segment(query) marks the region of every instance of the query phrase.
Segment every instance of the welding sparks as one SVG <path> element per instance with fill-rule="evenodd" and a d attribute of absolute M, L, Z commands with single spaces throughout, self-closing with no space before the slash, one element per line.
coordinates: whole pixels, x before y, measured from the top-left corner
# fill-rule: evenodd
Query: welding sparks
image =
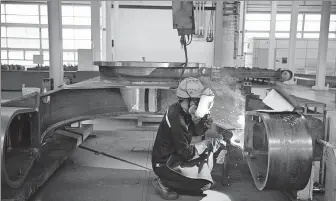
<path fill-rule="evenodd" d="M 242 125 L 246 124 L 245 123 L 245 116 L 243 115 L 239 115 L 238 119 L 238 123 Z"/>

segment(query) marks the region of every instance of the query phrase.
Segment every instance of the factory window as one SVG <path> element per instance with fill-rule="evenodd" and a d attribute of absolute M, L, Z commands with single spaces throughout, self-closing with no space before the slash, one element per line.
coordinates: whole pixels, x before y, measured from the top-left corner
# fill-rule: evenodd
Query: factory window
<path fill-rule="evenodd" d="M 334 33 L 329 33 L 329 38 L 336 38 L 336 34 Z"/>
<path fill-rule="evenodd" d="M 73 39 L 74 37 L 74 30 L 72 29 L 67 28 L 63 28 L 62 32 L 63 36 L 63 39 Z"/>
<path fill-rule="evenodd" d="M 39 16 L 32 16 L 16 15 L 6 15 L 6 23 L 11 23 L 32 24 L 39 24 Z"/>
<path fill-rule="evenodd" d="M 40 5 L 40 15 L 43 16 L 47 16 L 48 14 L 47 5 Z"/>
<path fill-rule="evenodd" d="M 44 61 L 45 66 L 49 64 L 49 52 L 48 30 L 47 26 L 48 22 L 48 11 L 47 4 L 43 3 L 1 3 L 1 41 L 2 55 L 7 57 L 2 58 L 2 63 L 12 63 L 17 61 L 17 64 L 27 64 L 32 65 L 33 54 L 40 54 L 41 48 L 43 49 Z M 91 19 L 90 5 L 66 4 L 62 6 L 63 30 L 68 29 L 71 33 L 64 31 L 63 36 L 65 51 L 70 51 L 71 56 L 69 56 L 65 59 L 69 59 L 64 63 L 73 63 L 77 62 L 76 52 L 78 48 L 91 49 L 91 33 L 90 29 Z M 19 54 L 12 51 L 7 55 L 8 48 L 15 48 Z M 6 60 L 8 55 L 9 60 Z"/>
<path fill-rule="evenodd" d="M 91 49 L 91 40 L 68 40 L 64 39 L 63 42 L 63 49 Z"/>
<path fill-rule="evenodd" d="M 1 37 L 6 37 L 6 27 L 1 27 Z"/>
<path fill-rule="evenodd" d="M 5 8 L 4 4 L 1 4 L 1 14 L 5 14 L 4 10 Z"/>
<path fill-rule="evenodd" d="M 247 39 L 256 37 L 256 38 L 260 37 L 261 38 L 265 38 L 269 37 L 269 33 L 267 32 L 248 32 L 245 34 L 245 38 Z"/>
<path fill-rule="evenodd" d="M 333 33 L 329 33 L 329 38 L 336 38 L 336 16 L 335 14 L 331 14 L 333 15 L 330 15 L 330 24 L 329 31 Z"/>
<path fill-rule="evenodd" d="M 264 13 L 265 14 L 257 13 L 247 13 L 246 15 L 245 30 L 248 31 L 269 31 L 270 29 L 270 14 Z"/>
<path fill-rule="evenodd" d="M 75 35 L 74 39 L 86 39 L 91 40 L 91 29 L 74 29 L 74 37 Z"/>
<path fill-rule="evenodd" d="M 306 14 L 305 17 L 304 31 L 315 31 L 319 32 L 320 30 L 320 25 L 321 15 L 319 14 Z M 309 33 L 308 35 L 310 35 Z"/>
<path fill-rule="evenodd" d="M 11 50 L 9 51 L 8 52 L 8 57 L 12 59 L 20 59 L 24 60 L 24 53 L 23 51 Z"/>
<path fill-rule="evenodd" d="M 246 21 L 245 26 L 246 31 L 269 31 L 270 29 L 270 21 Z"/>
<path fill-rule="evenodd" d="M 74 24 L 79 25 L 91 25 L 91 18 L 89 17 L 74 17 Z"/>
<path fill-rule="evenodd" d="M 1 48 L 6 48 L 7 46 L 7 40 L 5 38 L 1 38 Z"/>
<path fill-rule="evenodd" d="M 48 17 L 46 16 L 41 16 L 41 24 L 46 25 L 48 24 Z"/>
<path fill-rule="evenodd" d="M 320 22 L 318 21 L 305 21 L 305 25 L 304 29 L 306 29 L 303 31 L 315 31 L 319 32 L 320 30 Z"/>
<path fill-rule="evenodd" d="M 34 16 L 38 14 L 38 6 L 36 3 L 35 5 L 31 4 L 6 4 L 6 14 L 21 15 L 30 15 Z"/>
<path fill-rule="evenodd" d="M 66 39 L 72 39 L 76 40 L 81 39 L 91 40 L 91 29 L 75 29 L 63 28 L 63 38 Z"/>
<path fill-rule="evenodd" d="M 275 37 L 278 38 L 289 38 L 290 35 L 289 32 L 285 32 L 287 33 L 275 33 Z"/>
<path fill-rule="evenodd" d="M 45 61 L 49 61 L 49 52 L 48 51 L 44 51 L 43 54 L 43 58 Z"/>
<path fill-rule="evenodd" d="M 76 60 L 75 59 L 75 57 L 74 52 L 63 52 L 63 60 L 72 61 Z"/>
<path fill-rule="evenodd" d="M 289 32 L 282 32 L 280 33 L 276 32 L 275 35 L 276 38 L 289 38 L 290 34 Z M 301 38 L 302 37 L 302 33 L 297 33 L 296 36 L 296 38 Z"/>
<path fill-rule="evenodd" d="M 63 5 L 62 8 L 62 24 L 65 25 L 90 25 L 91 23 L 91 17 L 90 6 L 79 5 L 73 6 L 75 5 Z"/>
<path fill-rule="evenodd" d="M 74 41 L 75 43 L 75 49 L 91 49 L 91 40 L 76 40 Z"/>
<path fill-rule="evenodd" d="M 8 60 L 8 64 L 13 64 L 22 65 L 26 67 L 33 67 L 36 65 L 32 62 L 34 61 L 22 60 L 10 60 L 12 59 Z"/>
<path fill-rule="evenodd" d="M 7 36 L 13 38 L 40 38 L 39 33 L 39 28 L 27 27 L 8 27 L 7 30 Z"/>
<path fill-rule="evenodd" d="M 46 39 L 48 39 L 48 28 L 41 28 L 41 38 Z"/>
<path fill-rule="evenodd" d="M 62 24 L 65 25 L 91 25 L 91 18 L 89 17 L 62 17 Z"/>
<path fill-rule="evenodd" d="M 78 61 L 78 52 L 74 52 L 75 56 L 75 60 Z"/>
<path fill-rule="evenodd" d="M 24 57 L 24 59 L 27 60 L 33 60 L 33 55 L 40 55 L 40 52 L 38 51 L 25 51 L 24 54 L 25 52 Z"/>
<path fill-rule="evenodd" d="M 91 17 L 91 11 L 90 6 L 74 6 L 74 11 L 73 9 L 74 15 L 75 16 L 90 17 Z"/>
<path fill-rule="evenodd" d="M 303 36 L 305 38 L 319 38 L 319 33 L 304 33 Z"/>
<path fill-rule="evenodd" d="M 5 50 L 1 50 L 1 59 L 5 59 L 6 58 L 7 60 L 7 51 Z"/>
<path fill-rule="evenodd" d="M 39 49 L 40 47 L 40 40 L 38 39 L 18 39 L 8 38 L 7 40 L 7 44 L 8 48 L 16 48 L 33 49 Z"/>
<path fill-rule="evenodd" d="M 63 49 L 75 49 L 75 45 L 73 40 L 69 40 L 63 39 Z"/>
<path fill-rule="evenodd" d="M 73 16 L 74 14 L 74 10 L 73 5 L 62 5 L 62 16 Z"/>
<path fill-rule="evenodd" d="M 305 21 L 320 21 L 321 19 L 321 14 L 306 14 L 305 17 Z"/>
<path fill-rule="evenodd" d="M 276 21 L 276 31 L 290 31 L 291 18 L 291 14 L 277 14 Z M 297 31 L 302 31 L 303 18 L 303 14 L 299 14 L 298 16 L 297 27 Z"/>
<path fill-rule="evenodd" d="M 276 24 L 276 29 L 274 30 L 279 31 L 290 31 L 290 21 L 277 21 Z"/>
<path fill-rule="evenodd" d="M 246 21 L 270 21 L 271 15 L 266 13 L 265 14 L 263 13 L 264 14 L 260 13 L 247 13 L 246 16 Z"/>
<path fill-rule="evenodd" d="M 49 49 L 49 40 L 47 39 L 43 39 L 42 42 L 42 49 Z"/>

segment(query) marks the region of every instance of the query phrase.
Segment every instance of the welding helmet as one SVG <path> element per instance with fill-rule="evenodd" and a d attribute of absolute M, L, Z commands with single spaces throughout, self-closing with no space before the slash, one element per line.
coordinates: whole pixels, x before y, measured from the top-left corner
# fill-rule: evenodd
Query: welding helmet
<path fill-rule="evenodd" d="M 179 85 L 176 92 L 176 96 L 183 99 L 190 99 L 188 98 L 195 99 L 200 99 L 204 90 L 204 86 L 203 85 L 200 81 L 199 79 L 193 77 L 189 77 L 182 80 Z"/>

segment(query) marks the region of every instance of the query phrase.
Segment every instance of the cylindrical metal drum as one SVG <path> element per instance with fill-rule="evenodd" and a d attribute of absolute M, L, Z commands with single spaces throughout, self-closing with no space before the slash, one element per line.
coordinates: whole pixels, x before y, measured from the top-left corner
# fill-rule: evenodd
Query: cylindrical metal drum
<path fill-rule="evenodd" d="M 309 180 L 311 174 L 313 153 L 313 146 L 312 139 L 305 117 L 299 114 L 292 112 L 282 112 L 276 113 L 251 111 L 253 112 L 247 112 L 245 119 L 244 149 L 249 167 L 256 186 L 259 190 L 270 189 L 284 190 L 288 189 L 293 190 L 301 190 L 305 188 Z"/>

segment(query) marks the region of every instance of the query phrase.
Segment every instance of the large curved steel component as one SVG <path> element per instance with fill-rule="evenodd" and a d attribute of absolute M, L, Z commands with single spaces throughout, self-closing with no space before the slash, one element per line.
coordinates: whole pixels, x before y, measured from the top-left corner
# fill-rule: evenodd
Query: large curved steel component
<path fill-rule="evenodd" d="M 41 101 L 39 109 L 41 115 L 40 120 L 41 141 L 43 141 L 46 135 L 50 132 L 64 125 L 76 122 L 94 118 L 98 115 L 115 115 L 127 113 L 129 111 L 123 99 L 119 88 L 102 88 L 90 89 L 80 88 L 64 89 L 52 91 L 41 96 L 41 99 L 49 99 L 49 102 Z"/>
<path fill-rule="evenodd" d="M 245 119 L 244 149 L 249 167 L 256 186 L 259 190 L 270 189 L 282 190 L 286 189 L 295 190 L 300 190 L 304 189 L 308 182 L 311 174 L 313 153 L 313 145 L 312 140 L 305 117 L 297 113 L 269 113 L 252 111 L 254 112 L 247 112 Z"/>
<path fill-rule="evenodd" d="M 28 174 L 29 171 L 33 165 L 36 158 L 34 155 L 34 148 L 37 148 L 38 142 L 38 114 L 36 110 L 31 108 L 6 107 L 2 107 L 1 110 L 1 153 L 2 165 L 1 169 L 2 175 L 2 185 L 7 185 L 12 188 L 18 188 L 23 182 Z"/>
<path fill-rule="evenodd" d="M 184 67 L 184 63 L 178 62 L 147 62 L 125 61 L 106 62 L 102 61 L 96 61 L 93 63 L 99 67 L 101 77 L 108 80 L 112 77 L 115 79 L 115 77 L 131 79 L 135 80 L 138 78 L 142 78 L 142 81 L 165 80 L 177 80 L 179 79 Z M 293 73 L 288 70 L 275 70 L 255 68 L 237 68 L 229 67 L 213 68 L 201 63 L 188 63 L 187 67 L 186 67 L 184 72 L 183 77 L 187 77 L 191 76 L 195 77 L 204 76 L 210 76 L 214 73 L 219 73 L 221 77 L 229 76 L 240 79 L 245 78 L 272 78 L 283 81 L 288 81 L 293 77 Z"/>
<path fill-rule="evenodd" d="M 37 154 L 44 154 L 39 152 L 48 136 L 56 129 L 71 123 L 94 118 L 101 115 L 108 115 L 108 116 L 128 113 L 129 111 L 120 92 L 120 88 L 111 86 L 110 87 L 97 85 L 88 87 L 87 83 L 83 85 L 79 83 L 73 86 L 60 88 L 41 95 L 36 93 L 21 97 L 21 98 L 2 103 L 1 116 L 1 141 L 0 146 L 2 146 L 2 184 L 12 188 L 16 188 L 20 187 L 33 165 Z"/>

